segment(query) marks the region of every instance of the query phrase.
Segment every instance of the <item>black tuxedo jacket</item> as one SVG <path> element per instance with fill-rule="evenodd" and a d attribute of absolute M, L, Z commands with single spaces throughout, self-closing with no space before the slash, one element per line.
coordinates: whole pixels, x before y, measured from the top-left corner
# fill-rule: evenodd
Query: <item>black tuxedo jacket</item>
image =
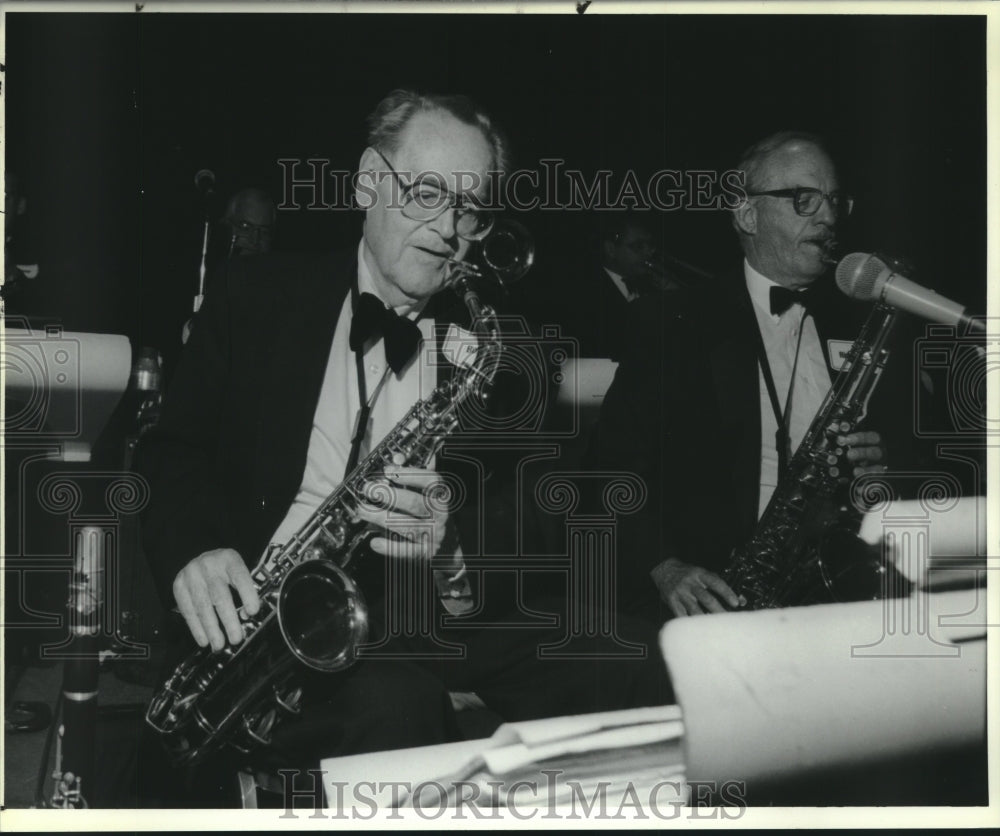
<path fill-rule="evenodd" d="M 575 311 L 577 319 L 577 335 L 580 341 L 580 357 L 604 357 L 618 360 L 624 345 L 635 306 L 626 299 L 602 266 L 596 265 L 581 280 L 579 293 L 576 298 L 579 308 Z"/>
<path fill-rule="evenodd" d="M 620 583 L 625 600 L 645 600 L 656 593 L 647 573 L 664 559 L 673 557 L 717 571 L 727 566 L 732 549 L 750 538 L 756 525 L 759 496 L 761 433 L 757 343 L 760 332 L 741 270 L 713 287 L 713 292 L 683 291 L 640 308 L 634 337 L 628 343 L 614 381 L 606 397 L 588 457 L 591 469 L 632 471 L 645 480 L 648 499 L 639 512 L 622 518 L 619 525 Z M 813 314 L 825 355 L 831 339 L 854 342 L 871 307 L 858 305 L 840 294 L 830 280 L 824 279 Z M 886 433 L 901 420 L 880 418 L 875 405 L 908 400 L 876 390 L 865 426 Z M 903 419 L 901 429 L 908 430 L 912 422 Z M 896 380 L 909 381 L 905 369 Z"/>
<path fill-rule="evenodd" d="M 336 325 L 344 299 L 357 277 L 356 251 L 348 255 L 301 255 L 275 254 L 237 259 L 208 293 L 167 394 L 157 426 L 143 439 L 139 466 L 149 483 L 152 495 L 143 517 L 144 544 L 162 599 L 173 607 L 172 580 L 188 561 L 206 551 L 219 548 L 235 548 L 250 566 L 255 565 L 293 500 L 301 483 L 314 415 Z M 450 321 L 468 326 L 466 308 L 455 294 L 447 290 L 430 301 L 439 339 Z M 454 367 L 439 365 L 439 380 Z"/>

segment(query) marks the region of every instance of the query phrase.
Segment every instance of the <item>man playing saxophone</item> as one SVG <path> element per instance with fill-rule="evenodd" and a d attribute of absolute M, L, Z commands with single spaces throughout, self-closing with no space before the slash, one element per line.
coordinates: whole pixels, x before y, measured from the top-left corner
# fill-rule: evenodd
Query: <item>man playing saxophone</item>
<path fill-rule="evenodd" d="M 339 258 L 270 254 L 235 263 L 225 283 L 208 295 L 157 425 L 142 453 L 153 495 L 143 523 L 148 555 L 164 597 L 181 612 L 189 635 L 176 645 L 183 651 L 239 645 L 244 635 L 243 618 L 253 617 L 261 606 L 251 569 L 270 544 L 286 542 L 410 409 L 435 391 L 454 293 L 443 294 L 452 259 L 460 262 L 493 221 L 484 209 L 490 185 L 507 165 L 507 143 L 488 115 L 464 96 L 425 95 L 403 90 L 388 95 L 370 116 L 368 142 L 359 163 L 358 200 L 365 212 L 358 249 Z M 643 663 L 607 661 L 600 671 L 590 663 L 538 662 L 534 635 L 477 632 L 462 659 L 434 657 L 426 635 L 396 635 L 389 653 L 333 674 L 304 671 L 298 716 L 277 725 L 262 759 L 267 765 L 315 766 L 321 757 L 439 743 L 459 737 L 449 690 L 475 691 L 508 720 L 670 701 L 665 674 L 654 651 Z M 389 565 L 429 565 L 439 604 L 456 616 L 474 608 L 457 516 L 432 496 L 442 483 L 432 470 L 388 464 L 360 505 L 360 516 L 375 528 L 369 554 L 355 558 L 356 578 L 372 609 L 403 590 L 391 588 Z M 214 769 L 201 779 L 220 782 L 222 769 Z"/>
<path fill-rule="evenodd" d="M 743 266 L 712 295 L 688 293 L 685 305 L 649 309 L 605 399 L 590 461 L 598 469 L 628 469 L 644 476 L 652 495 L 643 512 L 622 522 L 622 579 L 633 607 L 667 617 L 719 612 L 745 604 L 721 577 L 734 547 L 748 540 L 784 469 L 820 407 L 841 361 L 836 347 L 850 346 L 858 331 L 857 316 L 829 280 L 838 227 L 850 213 L 853 200 L 842 190 L 834 164 L 820 137 L 785 131 L 760 140 L 745 152 L 737 168 L 745 174 L 745 197 L 731 215 L 744 256 Z M 861 429 L 837 440 L 845 456 L 839 463 L 845 476 L 885 468 L 881 434 Z M 661 376 L 650 380 L 652 368 Z"/>

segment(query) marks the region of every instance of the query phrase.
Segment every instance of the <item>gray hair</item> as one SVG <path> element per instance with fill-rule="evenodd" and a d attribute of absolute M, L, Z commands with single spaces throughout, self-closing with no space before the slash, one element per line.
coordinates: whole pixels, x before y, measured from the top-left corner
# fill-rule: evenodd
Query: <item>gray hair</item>
<path fill-rule="evenodd" d="M 492 169 L 506 174 L 510 165 L 507 139 L 488 114 L 469 97 L 462 95 L 448 95 L 421 93 L 407 89 L 397 89 L 388 94 L 377 106 L 367 120 L 369 146 L 391 152 L 398 149 L 400 136 L 410 119 L 418 112 L 443 110 L 461 122 L 480 129 L 492 149 Z"/>
<path fill-rule="evenodd" d="M 735 169 L 745 172 L 745 187 L 748 192 L 761 188 L 761 175 L 769 159 L 778 151 L 790 145 L 802 143 L 814 145 L 830 157 L 829 151 L 825 141 L 818 135 L 802 131 L 785 130 L 775 133 L 756 142 L 743 152 Z"/>

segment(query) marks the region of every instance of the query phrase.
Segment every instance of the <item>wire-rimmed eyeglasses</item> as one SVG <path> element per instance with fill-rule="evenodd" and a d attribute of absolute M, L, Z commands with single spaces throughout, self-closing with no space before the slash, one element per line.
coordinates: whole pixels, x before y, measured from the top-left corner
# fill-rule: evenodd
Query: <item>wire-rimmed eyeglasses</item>
<path fill-rule="evenodd" d="M 474 241 L 480 240 L 486 236 L 495 222 L 491 212 L 463 205 L 463 198 L 443 189 L 426 177 L 419 177 L 412 183 L 406 184 L 387 158 L 376 148 L 372 148 L 385 163 L 400 188 L 400 206 L 403 216 L 412 220 L 424 222 L 433 220 L 452 207 L 455 212 L 454 221 L 456 234 L 467 240 Z"/>

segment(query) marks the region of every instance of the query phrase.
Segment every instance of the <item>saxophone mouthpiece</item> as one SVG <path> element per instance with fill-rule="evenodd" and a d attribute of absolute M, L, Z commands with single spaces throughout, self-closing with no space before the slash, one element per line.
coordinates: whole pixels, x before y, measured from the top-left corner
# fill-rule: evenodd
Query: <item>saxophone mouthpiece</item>
<path fill-rule="evenodd" d="M 821 260 L 826 264 L 834 265 L 838 264 L 838 259 L 837 254 L 839 247 L 839 242 L 835 239 L 828 239 L 824 244 L 823 251 L 821 255 Z"/>

